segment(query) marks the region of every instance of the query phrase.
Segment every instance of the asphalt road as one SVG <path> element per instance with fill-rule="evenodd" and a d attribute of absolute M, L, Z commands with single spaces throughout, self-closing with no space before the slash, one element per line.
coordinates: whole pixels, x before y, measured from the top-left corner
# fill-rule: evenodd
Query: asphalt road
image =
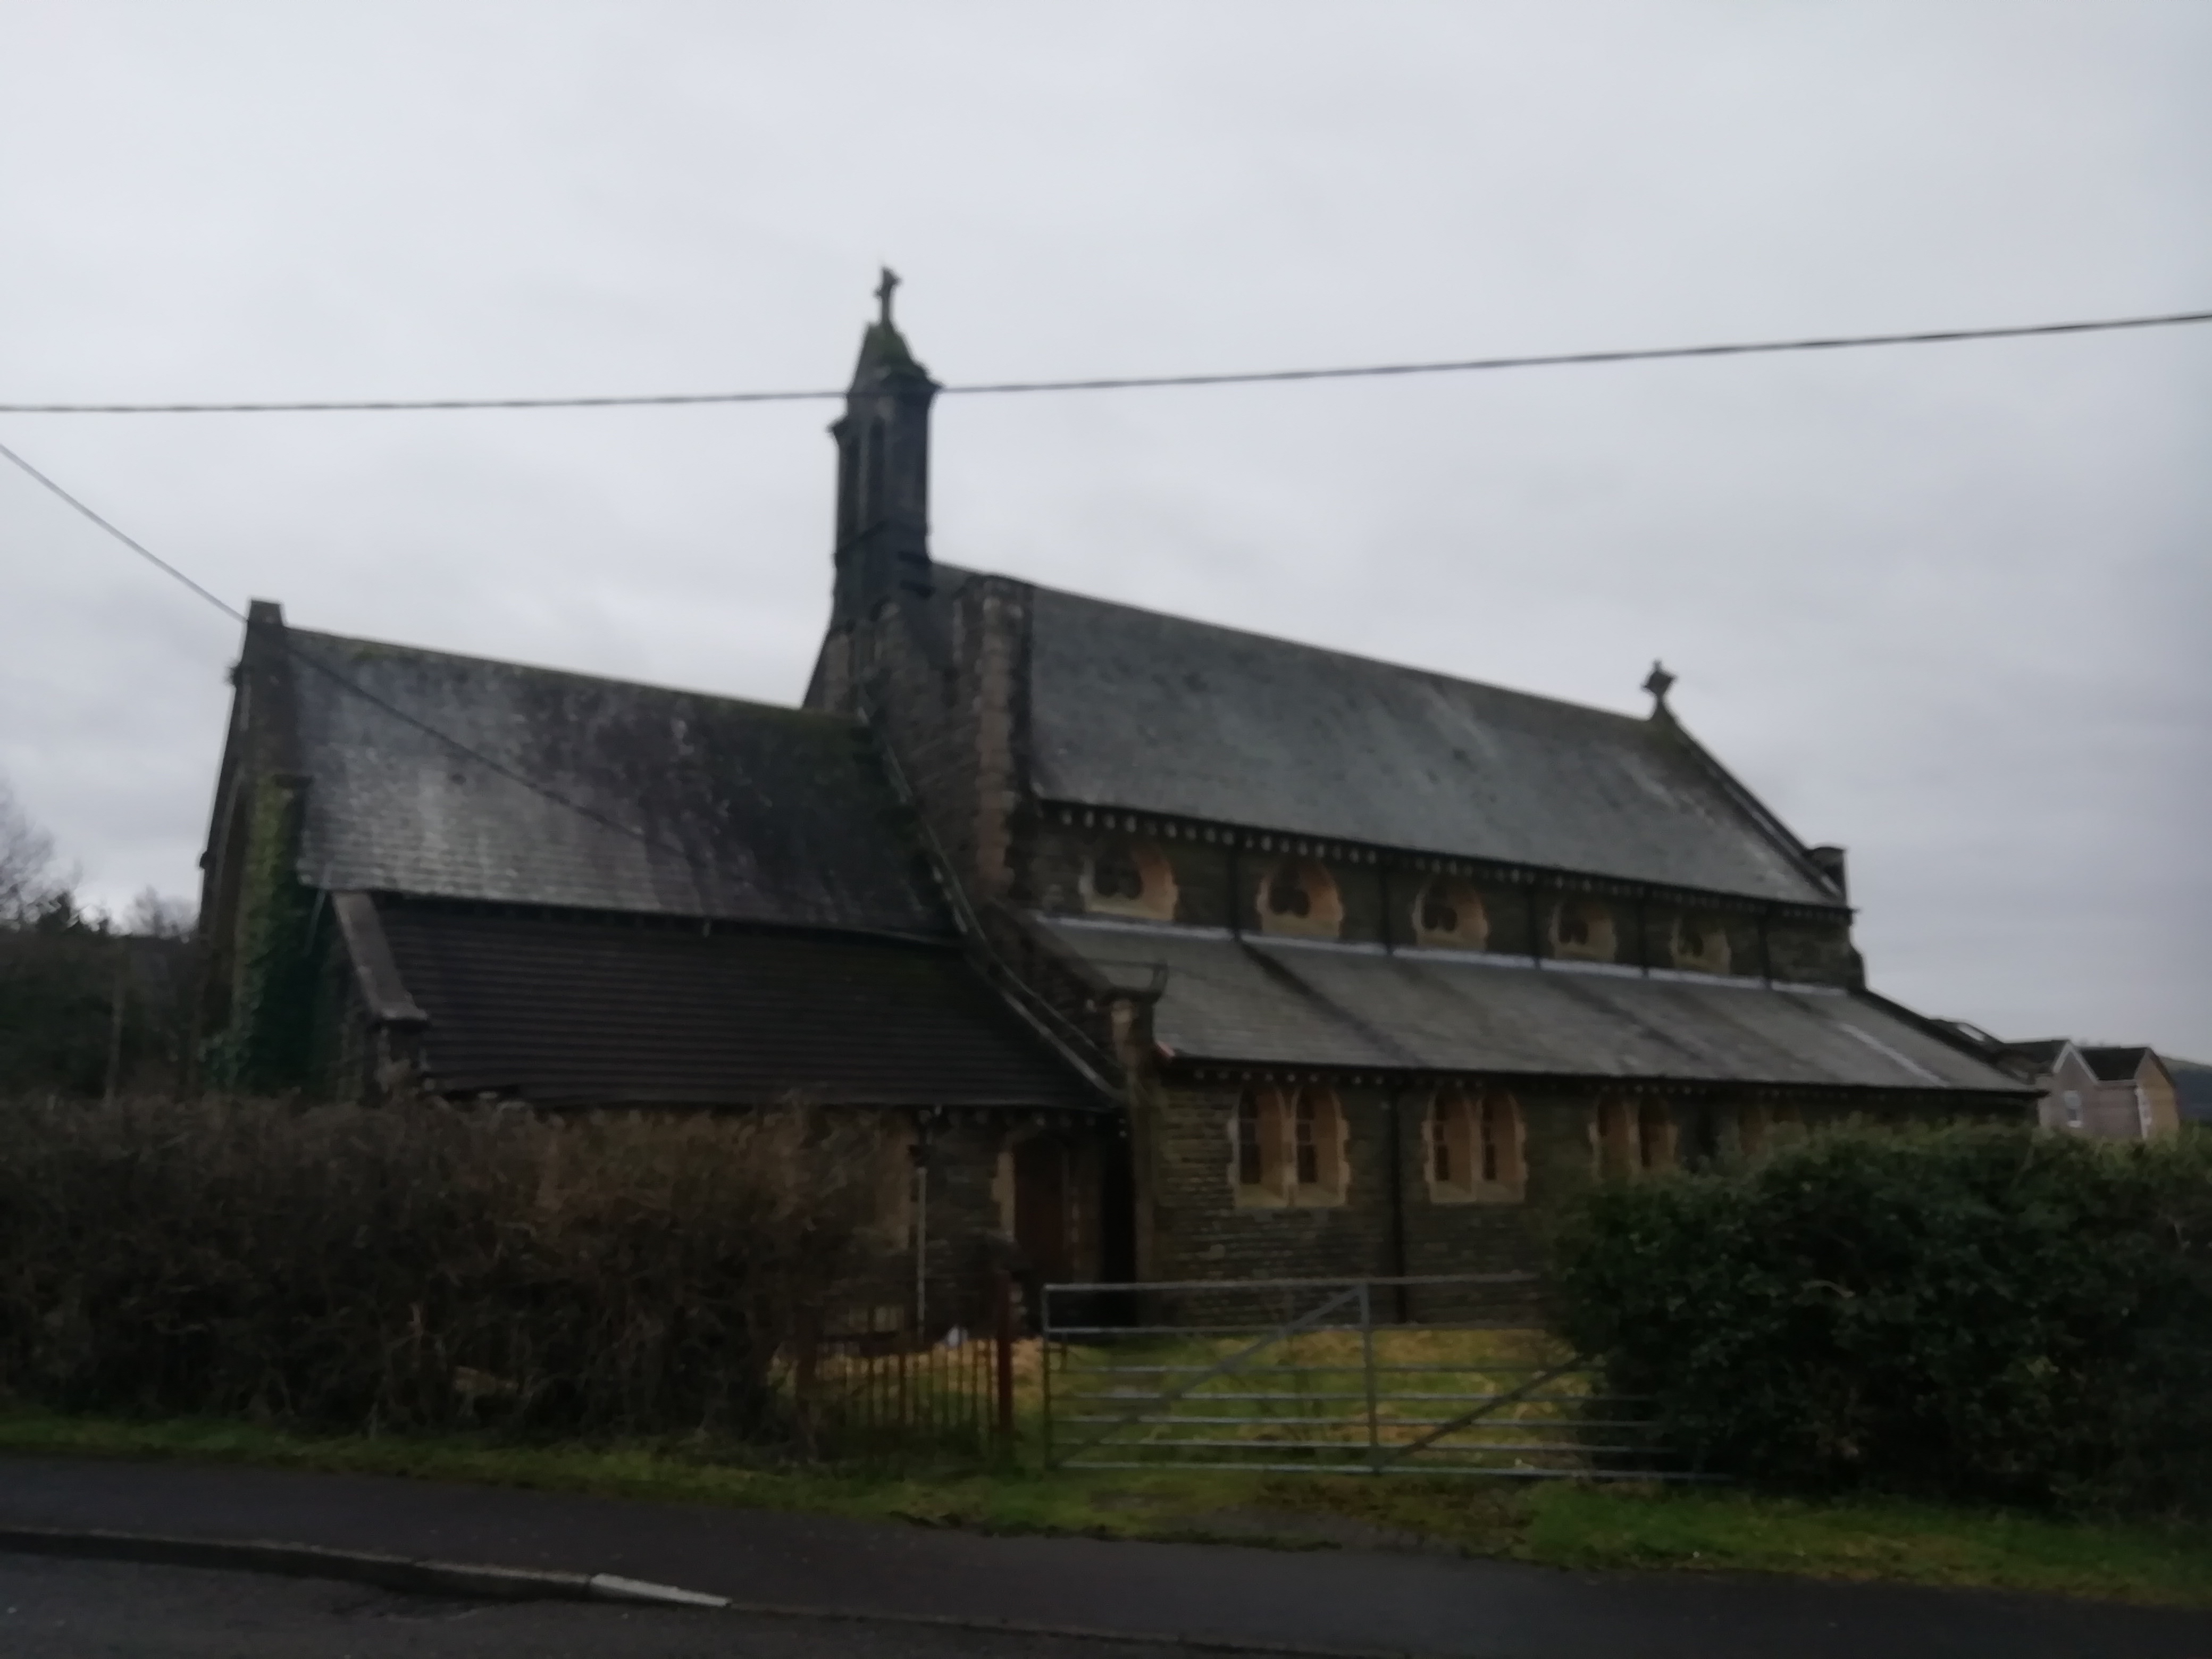
<path fill-rule="evenodd" d="M 269 1540 L 501 1566 L 613 1573 L 765 1605 L 992 1620 L 1124 1633 L 1173 1647 L 1188 1638 L 1487 1659 L 1936 1659 L 1984 1654 L 2033 1659 L 2212 1659 L 2212 1614 L 2043 1597 L 1701 1574 L 1579 1573 L 1507 1563 L 1355 1549 L 1301 1553 L 1218 1546 L 988 1536 L 919 1527 L 727 1508 L 657 1504 L 428 1482 L 191 1465 L 0 1457 L 0 1524 L 131 1531 L 206 1539 Z M 824 1642 L 823 1652 L 925 1652 L 931 1636 L 842 1621 L 776 1639 Z M 621 1629 L 601 1607 L 544 1606 L 477 1614 L 487 1629 L 510 1620 L 548 1632 Z M 637 1627 L 689 1632 L 688 1614 L 654 1615 Z M 981 1652 L 980 1633 L 946 1650 Z M 1009 1651 L 1048 1651 L 1024 1637 Z"/>
<path fill-rule="evenodd" d="M 1181 1659 L 1188 1649 L 890 1626 L 765 1619 L 720 1612 L 666 1611 L 558 1602 L 474 1604 L 399 1595 L 342 1584 L 201 1570 L 0 1555 L 0 1652 L 11 1659 Z"/>

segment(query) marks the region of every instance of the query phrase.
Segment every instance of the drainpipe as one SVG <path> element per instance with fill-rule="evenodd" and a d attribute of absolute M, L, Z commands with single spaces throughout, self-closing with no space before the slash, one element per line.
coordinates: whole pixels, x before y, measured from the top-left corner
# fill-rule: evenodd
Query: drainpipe
<path fill-rule="evenodd" d="M 1227 848 L 1227 869 L 1229 894 L 1228 926 L 1232 935 L 1240 937 L 1244 931 L 1242 926 L 1241 908 L 1242 896 L 1240 860 L 1238 855 L 1239 843 L 1237 832 L 1231 830 Z"/>
<path fill-rule="evenodd" d="M 1402 1089 L 1393 1087 L 1386 1096 L 1389 1131 L 1389 1183 L 1391 1209 L 1392 1275 L 1401 1279 L 1409 1273 L 1405 1208 L 1404 1150 L 1401 1124 Z M 1394 1286 L 1395 1315 L 1398 1323 L 1408 1322 L 1408 1287 L 1402 1283 Z"/>
<path fill-rule="evenodd" d="M 927 1343 L 927 1277 L 928 1171 L 928 1135 L 927 1117 L 918 1114 L 914 1152 L 915 1232 L 915 1311 L 916 1340 Z"/>

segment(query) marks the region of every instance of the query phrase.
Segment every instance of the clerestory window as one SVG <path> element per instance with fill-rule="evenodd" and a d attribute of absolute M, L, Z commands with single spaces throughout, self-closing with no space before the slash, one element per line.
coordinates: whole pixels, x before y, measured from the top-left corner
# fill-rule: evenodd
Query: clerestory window
<path fill-rule="evenodd" d="M 1115 837 L 1094 848 L 1083 871 L 1082 894 L 1086 911 L 1173 921 L 1177 903 L 1177 885 L 1171 863 L 1158 846 L 1150 842 Z"/>
<path fill-rule="evenodd" d="M 1414 941 L 1425 946 L 1480 950 L 1486 946 L 1488 931 L 1487 917 L 1480 894 L 1468 883 L 1440 875 L 1423 885 L 1413 907 Z"/>
<path fill-rule="evenodd" d="M 1616 955 L 1615 928 L 1612 915 L 1604 905 L 1588 900 L 1562 899 L 1554 908 L 1552 928 L 1553 952 L 1562 958 L 1610 962 Z"/>
<path fill-rule="evenodd" d="M 1337 884 L 1326 866 L 1313 860 L 1285 859 L 1266 872 L 1255 896 L 1262 933 L 1313 938 L 1336 938 L 1340 929 L 1344 911 Z"/>

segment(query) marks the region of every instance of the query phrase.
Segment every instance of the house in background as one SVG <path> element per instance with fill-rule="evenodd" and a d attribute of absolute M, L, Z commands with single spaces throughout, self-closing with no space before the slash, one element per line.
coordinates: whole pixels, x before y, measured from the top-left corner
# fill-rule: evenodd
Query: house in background
<path fill-rule="evenodd" d="M 2062 1038 L 2006 1042 L 1959 1022 L 1947 1022 L 1980 1044 L 1994 1062 L 2039 1091 L 2038 1119 L 2043 1127 L 2103 1139 L 2148 1140 L 2176 1133 L 2184 1117 L 2175 1074 L 2153 1049 L 2141 1046 L 2083 1045 Z"/>
<path fill-rule="evenodd" d="M 2177 1133 L 2179 1127 L 2179 1102 L 2173 1079 L 2158 1054 L 2147 1046 L 2088 1046 L 2079 1050 L 2097 1080 L 2095 1100 L 2089 1115 L 2089 1133 L 2106 1138 L 2150 1139 Z"/>
<path fill-rule="evenodd" d="M 2183 1124 L 2212 1127 L 2212 1065 L 2167 1055 L 2160 1056 L 2174 1082 L 2178 1114 Z"/>

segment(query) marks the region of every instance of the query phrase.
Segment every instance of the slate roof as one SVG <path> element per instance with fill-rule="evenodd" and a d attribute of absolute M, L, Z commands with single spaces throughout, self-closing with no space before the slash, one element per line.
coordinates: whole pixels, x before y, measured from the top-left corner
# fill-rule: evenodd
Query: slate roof
<path fill-rule="evenodd" d="M 2133 1081 L 2149 1049 L 2141 1045 L 2130 1046 L 2082 1046 L 2079 1051 L 2094 1075 L 2100 1082 Z"/>
<path fill-rule="evenodd" d="M 1540 969 L 1444 952 L 1303 943 L 1182 928 L 1041 916 L 1038 922 L 1113 981 L 1143 986 L 1158 963 L 1168 975 L 1154 1017 L 1155 1036 L 1179 1059 L 1364 1069 L 1970 1091 L 2021 1098 L 2021 1084 L 1869 1000 L 1838 990 L 1773 988 L 1755 982 L 1640 975 L 1548 963 Z"/>
<path fill-rule="evenodd" d="M 571 908 L 947 937 L 951 927 L 865 728 L 840 716 L 290 629 L 300 769 L 310 778 L 299 872 L 310 885 Z M 522 784 L 424 732 L 410 718 L 451 736 L 531 781 Z M 384 708 L 343 690 L 333 673 L 369 692 Z"/>
<path fill-rule="evenodd" d="M 951 947 L 901 940 L 738 930 L 703 935 L 690 927 L 489 914 L 444 905 L 385 904 L 380 916 L 401 975 L 430 1020 L 424 1036 L 426 1071 L 435 1090 L 462 1097 L 489 1090 L 546 1105 L 744 1105 L 770 1103 L 797 1095 L 832 1105 L 1087 1108 L 1098 1104 Z"/>
<path fill-rule="evenodd" d="M 1842 901 L 1809 866 L 1792 839 L 1668 725 L 1042 588 L 1034 588 L 1030 684 L 1034 787 L 1041 797 L 1402 848 L 1534 866 L 1772 900 L 1837 907 Z M 971 578 L 941 568 L 947 592 Z"/>

